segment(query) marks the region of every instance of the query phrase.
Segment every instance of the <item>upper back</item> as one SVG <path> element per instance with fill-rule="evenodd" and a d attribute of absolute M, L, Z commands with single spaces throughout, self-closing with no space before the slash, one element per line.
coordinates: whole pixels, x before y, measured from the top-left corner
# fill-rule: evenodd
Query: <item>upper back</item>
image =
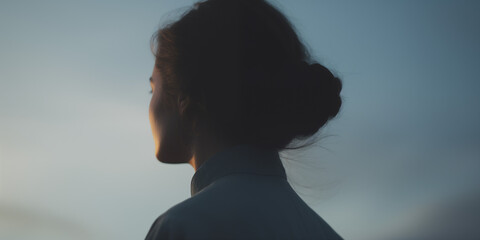
<path fill-rule="evenodd" d="M 172 207 L 155 221 L 146 239 L 150 240 L 155 239 L 317 239 L 334 240 L 341 239 L 329 225 L 298 196 L 287 181 L 286 175 L 277 151 L 261 150 L 246 146 L 239 146 L 217 155 L 203 164 L 197 171 L 192 179 L 192 197 Z"/>

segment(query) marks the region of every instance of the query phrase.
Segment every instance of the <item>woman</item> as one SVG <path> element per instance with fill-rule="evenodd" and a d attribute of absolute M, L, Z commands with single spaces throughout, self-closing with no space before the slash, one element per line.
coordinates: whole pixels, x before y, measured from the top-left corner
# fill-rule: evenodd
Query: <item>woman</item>
<path fill-rule="evenodd" d="M 209 0 L 197 4 L 178 20 L 160 29 L 154 37 L 155 66 L 150 80 L 153 94 L 150 104 L 150 120 L 155 142 L 157 160 L 166 163 L 190 163 L 196 171 L 191 182 L 191 197 L 169 209 L 154 222 L 146 238 L 150 240 L 157 239 L 341 239 L 329 225 L 301 200 L 288 183 L 278 152 L 291 147 L 290 143 L 295 139 L 305 140 L 312 136 L 330 119 L 336 116 L 341 106 L 341 82 L 327 69 L 318 63 L 314 63 L 289 22 L 278 10 L 264 0 Z"/>

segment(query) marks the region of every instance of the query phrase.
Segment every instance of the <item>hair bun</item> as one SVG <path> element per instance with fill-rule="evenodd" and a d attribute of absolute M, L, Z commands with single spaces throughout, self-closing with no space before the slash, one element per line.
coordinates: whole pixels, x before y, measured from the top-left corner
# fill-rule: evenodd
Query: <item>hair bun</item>
<path fill-rule="evenodd" d="M 292 125 L 297 126 L 294 134 L 298 137 L 308 137 L 314 134 L 329 120 L 337 115 L 342 103 L 340 95 L 342 84 L 339 78 L 335 77 L 326 67 L 318 63 L 309 64 L 303 60 L 299 66 L 299 73 L 297 76 L 297 94 L 296 103 L 294 103 L 297 122 Z"/>
<path fill-rule="evenodd" d="M 313 75 L 313 77 L 318 77 L 323 80 L 321 81 L 324 83 L 324 87 L 330 91 L 326 91 L 336 96 L 340 94 L 342 87 L 341 81 L 331 73 L 332 72 L 322 65 L 317 63 L 316 63 L 309 65 L 310 70 Z"/>

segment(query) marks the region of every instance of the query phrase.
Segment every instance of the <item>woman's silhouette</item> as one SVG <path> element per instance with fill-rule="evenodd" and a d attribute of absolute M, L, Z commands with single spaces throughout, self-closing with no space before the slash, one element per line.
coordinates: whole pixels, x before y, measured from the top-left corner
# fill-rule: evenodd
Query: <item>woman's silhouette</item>
<path fill-rule="evenodd" d="M 293 139 L 306 139 L 312 136 L 330 119 L 337 115 L 341 105 L 341 81 L 323 66 L 313 61 L 291 25 L 282 13 L 264 0 L 210 0 L 198 3 L 178 20 L 163 27 L 152 37 L 156 62 L 151 79 L 152 97 L 150 104 L 150 120 L 155 142 L 157 160 L 166 163 L 190 163 L 196 171 L 191 182 L 191 197 L 169 209 L 154 222 L 146 238 L 150 239 L 341 239 L 329 225 L 301 200 L 288 183 L 278 152 L 288 148 Z"/>

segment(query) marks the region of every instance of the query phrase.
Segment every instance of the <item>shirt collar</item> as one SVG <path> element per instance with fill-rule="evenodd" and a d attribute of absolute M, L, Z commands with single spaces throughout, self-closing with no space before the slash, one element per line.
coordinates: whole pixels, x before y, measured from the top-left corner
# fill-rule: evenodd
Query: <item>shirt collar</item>
<path fill-rule="evenodd" d="M 272 148 L 263 148 L 252 145 L 238 145 L 221 151 L 215 154 L 202 164 L 197 170 L 193 176 L 191 182 L 191 195 L 193 196 L 216 180 L 226 175 L 242 173 L 243 174 L 250 174 L 263 175 L 278 176 L 286 179 L 286 175 L 277 150 Z"/>

